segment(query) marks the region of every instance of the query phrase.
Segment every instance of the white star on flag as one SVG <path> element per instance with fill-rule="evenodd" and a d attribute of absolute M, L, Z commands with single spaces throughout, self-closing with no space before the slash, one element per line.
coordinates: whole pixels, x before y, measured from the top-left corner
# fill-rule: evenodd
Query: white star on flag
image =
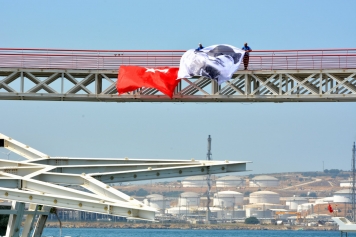
<path fill-rule="evenodd" d="M 146 71 L 144 72 L 151 72 L 155 73 L 157 71 L 164 73 L 167 73 L 169 69 L 158 69 L 150 68 L 146 68 Z"/>

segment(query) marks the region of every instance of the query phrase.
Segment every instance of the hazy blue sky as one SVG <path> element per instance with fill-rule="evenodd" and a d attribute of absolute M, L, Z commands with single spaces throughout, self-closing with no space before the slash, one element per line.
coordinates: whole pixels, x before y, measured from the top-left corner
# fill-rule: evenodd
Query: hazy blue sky
<path fill-rule="evenodd" d="M 212 147 L 213 159 L 222 160 L 243 160 L 254 161 L 247 166 L 254 173 L 265 173 L 289 171 L 305 171 L 322 170 L 322 162 L 325 161 L 325 168 L 350 169 L 352 144 L 356 137 L 356 103 L 285 103 L 281 104 L 267 103 L 246 104 L 238 103 L 211 103 L 207 104 L 185 103 L 101 103 L 0 101 L 0 132 L 53 156 L 104 157 L 166 158 L 179 159 L 206 159 L 206 136 L 212 135 L 213 143 Z M 240 1 L 236 0 L 212 1 L 169 1 L 165 0 L 107 1 L 8 1 L 0 0 L 1 11 L 0 26 L 0 47 L 92 49 L 194 49 L 200 41 L 203 45 L 230 44 L 241 48 L 246 40 L 253 49 L 291 49 L 356 48 L 356 14 L 356 1 L 298 0 Z M 4 154 L 0 152 L 0 158 L 6 158 Z"/>

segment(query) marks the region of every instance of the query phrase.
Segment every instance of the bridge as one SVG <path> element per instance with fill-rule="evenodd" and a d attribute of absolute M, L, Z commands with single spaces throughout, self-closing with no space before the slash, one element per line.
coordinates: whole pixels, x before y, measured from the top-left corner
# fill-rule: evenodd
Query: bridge
<path fill-rule="evenodd" d="M 180 58 L 185 51 L 179 50 L 81 50 L 0 48 L 0 100 L 79 101 L 104 102 L 277 102 L 337 102 L 356 101 L 356 49 L 295 50 L 265 50 L 253 51 L 250 55 L 249 70 L 238 70 L 231 80 L 219 86 L 216 81 L 203 77 L 182 79 L 176 89 L 172 100 L 155 89 L 149 88 L 141 88 L 129 93 L 118 95 L 115 85 L 120 65 L 136 65 L 146 67 L 157 67 L 162 66 L 179 67 Z"/>
<path fill-rule="evenodd" d="M 186 160 L 164 160 L 123 158 L 119 159 L 97 158 L 54 157 L 41 152 L 10 137 L 0 134 L 0 148 L 5 148 L 23 157 L 24 161 L 17 161 L 0 159 L 0 199 L 12 201 L 11 210 L 0 210 L 0 214 L 6 214 L 10 215 L 6 233 L 6 237 L 41 237 L 49 214 L 56 212 L 56 208 L 61 208 L 126 217 L 130 219 L 136 219 L 153 221 L 157 210 L 119 191 L 107 184 L 114 183 L 138 181 L 156 179 L 163 179 L 198 175 L 225 174 L 232 172 L 242 172 L 246 170 L 247 161 L 234 161 Z M 25 217 L 22 233 L 20 232 L 22 220 Z M 82 187 L 85 191 L 77 190 L 77 186 Z M 30 204 L 27 208 L 24 204 Z"/>

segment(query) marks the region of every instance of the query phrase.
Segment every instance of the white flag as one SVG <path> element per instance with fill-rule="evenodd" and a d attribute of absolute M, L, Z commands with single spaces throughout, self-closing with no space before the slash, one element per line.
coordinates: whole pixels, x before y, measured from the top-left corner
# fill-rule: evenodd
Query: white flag
<path fill-rule="evenodd" d="M 183 55 L 180 61 L 180 67 L 178 73 L 178 78 L 190 78 L 194 76 L 202 76 L 213 79 L 217 80 L 219 85 L 226 81 L 228 81 L 232 76 L 238 69 L 244 55 L 245 51 L 230 45 L 223 44 L 221 45 L 215 45 L 204 48 L 198 51 L 193 49 L 187 51 Z"/>

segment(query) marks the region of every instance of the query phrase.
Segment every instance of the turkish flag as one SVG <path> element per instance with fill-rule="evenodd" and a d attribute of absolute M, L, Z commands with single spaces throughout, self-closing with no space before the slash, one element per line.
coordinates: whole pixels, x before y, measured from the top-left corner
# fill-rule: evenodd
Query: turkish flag
<path fill-rule="evenodd" d="M 331 205 L 329 203 L 328 208 L 329 212 L 332 213 L 333 213 L 333 209 Z"/>
<path fill-rule="evenodd" d="M 127 92 L 135 90 L 142 87 L 154 88 L 160 91 L 171 98 L 173 97 L 174 90 L 180 81 L 181 80 L 177 80 L 178 72 L 179 68 L 160 67 L 154 68 L 143 67 L 135 66 L 120 66 L 116 87 L 119 94 L 127 93 Z"/>

